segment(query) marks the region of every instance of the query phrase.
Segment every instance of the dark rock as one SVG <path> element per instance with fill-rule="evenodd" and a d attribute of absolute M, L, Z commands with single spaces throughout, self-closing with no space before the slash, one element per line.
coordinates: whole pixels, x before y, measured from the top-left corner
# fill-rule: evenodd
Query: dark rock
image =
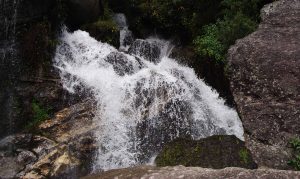
<path fill-rule="evenodd" d="M 104 12 L 102 0 L 83 0 L 85 1 L 79 0 L 64 0 L 66 1 L 67 11 L 67 16 L 66 21 L 69 26 L 71 29 L 75 29 L 79 28 L 82 24 L 90 23 L 96 21 L 99 17 Z"/>
<path fill-rule="evenodd" d="M 159 63 L 160 59 L 160 55 L 161 51 L 159 47 L 153 43 L 151 43 L 145 40 L 140 39 L 136 39 L 129 49 L 129 53 L 137 56 L 140 57 L 144 58 L 144 59 L 154 63 Z"/>
<path fill-rule="evenodd" d="M 120 52 L 111 52 L 105 59 L 108 63 L 112 64 L 115 71 L 118 75 L 123 76 L 126 74 L 128 74 L 129 75 L 134 73 L 134 69 L 133 64 L 129 59 L 128 60 L 125 54 Z"/>
<path fill-rule="evenodd" d="M 222 98 L 226 100 L 226 104 L 230 106 L 234 106 L 234 102 L 232 94 L 230 88 L 230 83 L 225 71 L 225 64 L 222 64 L 215 61 L 211 59 L 205 58 L 200 58 L 196 53 L 193 48 L 194 47 L 175 47 L 170 55 L 170 58 L 173 58 L 179 62 L 179 63 L 192 68 L 194 69 L 198 77 L 202 78 L 209 85 L 217 91 Z"/>
<path fill-rule="evenodd" d="M 192 179 L 190 178 L 209 179 L 211 178 L 216 179 L 222 179 L 227 178 L 234 179 L 232 178 L 254 179 L 252 178 L 261 179 L 269 178 L 271 179 L 294 178 L 300 178 L 300 172 L 279 170 L 269 169 L 262 169 L 252 170 L 240 168 L 227 168 L 219 170 L 211 169 L 196 167 L 185 167 L 181 166 L 171 167 L 164 167 L 162 168 L 150 166 L 139 166 L 137 167 L 122 169 L 113 170 L 98 174 L 87 176 L 82 179 L 109 179 L 113 178 L 124 179 L 132 178 L 155 179 Z"/>
<path fill-rule="evenodd" d="M 245 146 L 244 142 L 240 140 L 234 136 L 214 136 L 196 141 L 191 140 L 187 139 L 176 139 L 172 142 L 165 146 L 165 147 L 155 160 L 156 164 L 159 166 L 173 166 L 177 165 L 192 166 L 197 166 L 206 168 L 210 168 L 219 169 L 229 167 L 239 167 L 253 169 L 258 167 L 253 160 L 250 152 Z"/>
<path fill-rule="evenodd" d="M 21 131 L 24 127 L 32 118 L 33 112 L 31 106 L 33 99 L 39 103 L 46 109 L 52 108 L 51 112 L 55 112 L 63 107 L 68 106 L 70 101 L 68 97 L 71 96 L 62 87 L 60 83 L 59 76 L 53 68 L 51 61 L 54 53 L 56 42 L 56 31 L 59 27 L 61 20 L 58 16 L 62 15 L 61 1 L 43 0 L 22 0 L 10 1 L 6 0 L 0 2 L 0 27 L 0 91 L 0 138 L 4 136 L 10 135 Z"/>
<path fill-rule="evenodd" d="M 263 166 L 282 169 L 288 169 L 287 163 L 290 153 L 287 144 L 292 137 L 300 136 L 300 54 L 300 0 L 281 0 L 265 6 L 261 11 L 262 21 L 257 31 L 248 36 L 243 39 L 237 41 L 235 45 L 231 47 L 228 53 L 229 68 L 232 92 L 246 133 L 246 144 L 251 151 L 255 160 L 259 166 Z"/>

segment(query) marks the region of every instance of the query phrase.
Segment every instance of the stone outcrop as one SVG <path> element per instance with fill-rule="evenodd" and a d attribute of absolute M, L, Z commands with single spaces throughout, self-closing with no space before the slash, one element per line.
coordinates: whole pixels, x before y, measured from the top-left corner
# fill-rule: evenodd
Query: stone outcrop
<path fill-rule="evenodd" d="M 253 33 L 243 39 L 237 41 L 235 45 L 231 47 L 228 53 L 229 69 L 231 84 L 231 88 L 246 134 L 246 144 L 251 151 L 255 160 L 259 166 L 263 166 L 282 169 L 288 169 L 287 163 L 290 153 L 287 144 L 291 138 L 300 136 L 300 34 L 300 0 L 280 0 L 265 6 L 261 12 L 262 21 L 257 30 Z"/>
<path fill-rule="evenodd" d="M 195 141 L 188 139 L 176 139 L 165 146 L 162 151 L 155 160 L 156 166 L 173 166 L 180 165 L 198 167 L 210 168 L 219 169 L 229 167 L 239 167 L 253 169 L 257 168 L 257 166 L 254 162 L 251 155 L 250 151 L 246 148 L 244 142 L 240 140 L 234 136 L 223 136 L 214 136 L 199 140 Z"/>
<path fill-rule="evenodd" d="M 227 168 L 219 170 L 195 167 L 185 167 L 181 166 L 160 168 L 151 166 L 141 166 L 137 167 L 124 169 L 113 170 L 109 171 L 99 174 L 83 177 L 83 179 L 109 179 L 113 178 L 124 179 L 132 178 L 155 179 L 194 179 L 198 178 L 205 179 L 221 179 L 226 178 L 233 179 L 237 178 L 246 179 L 251 179 L 255 178 L 259 179 L 266 178 L 278 179 L 285 178 L 300 178 L 300 172 L 279 170 L 268 169 L 264 169 L 250 170 L 239 168 Z"/>
<path fill-rule="evenodd" d="M 54 118 L 44 122 L 39 126 L 37 130 L 39 134 L 19 134 L 8 136 L 0 141 L 0 163 L 4 163 L 9 162 L 9 165 L 4 165 L 0 166 L 0 176 L 4 178 L 22 178 L 26 179 L 35 178 L 76 178 L 82 175 L 86 175 L 91 171 L 92 159 L 97 148 L 94 142 L 93 132 L 97 127 L 92 122 L 94 111 L 93 103 L 89 101 L 85 101 L 64 109 L 56 114 Z"/>

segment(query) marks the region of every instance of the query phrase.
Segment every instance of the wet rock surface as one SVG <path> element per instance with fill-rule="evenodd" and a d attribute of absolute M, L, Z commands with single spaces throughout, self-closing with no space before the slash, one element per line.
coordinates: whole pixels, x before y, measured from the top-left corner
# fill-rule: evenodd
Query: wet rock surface
<path fill-rule="evenodd" d="M 113 65 L 114 70 L 115 70 L 118 75 L 123 76 L 126 74 L 130 74 L 129 75 L 134 73 L 134 70 L 133 63 L 127 59 L 126 55 L 120 52 L 112 52 L 106 57 L 105 61 L 106 61 Z"/>
<path fill-rule="evenodd" d="M 248 36 L 243 39 L 237 41 L 235 45 L 230 48 L 228 55 L 230 77 L 232 90 L 236 104 L 246 132 L 246 144 L 251 151 L 255 160 L 259 166 L 265 166 L 275 168 L 286 169 L 290 154 L 287 145 L 288 141 L 293 137 L 299 137 L 300 133 L 300 67 L 300 25 L 300 1 L 296 0 L 281 0 L 265 6 L 261 11 L 262 21 L 257 31 Z"/>
<path fill-rule="evenodd" d="M 140 39 L 136 39 L 138 40 L 135 40 L 129 49 L 128 53 L 129 52 L 131 54 L 136 55 L 145 59 L 146 60 L 151 61 L 149 62 L 159 63 L 159 60 L 161 51 L 158 45 L 149 42 L 145 40 Z"/>
<path fill-rule="evenodd" d="M 300 177 L 300 172 L 279 170 L 269 169 L 263 169 L 251 170 L 239 168 L 227 168 L 219 170 L 210 169 L 197 167 L 185 167 L 181 166 L 171 167 L 164 167 L 162 168 L 150 166 L 141 166 L 137 167 L 124 169 L 113 170 L 105 172 L 100 174 L 92 175 L 82 178 L 85 179 L 109 179 L 113 178 L 124 179 L 136 178 L 153 179 L 178 179 L 176 178 L 194 179 L 198 178 L 209 179 L 213 178 L 216 179 L 221 179 L 226 178 L 233 179 L 237 178 L 244 179 L 251 179 L 255 178 L 259 179 L 266 178 L 278 179 L 285 178 L 296 178 Z"/>
<path fill-rule="evenodd" d="M 253 169 L 257 168 L 257 166 L 253 160 L 250 152 L 245 146 L 244 142 L 240 140 L 234 136 L 223 136 L 214 136 L 203 139 L 196 141 L 189 139 L 176 139 L 165 146 L 161 152 L 160 152 L 155 160 L 157 166 L 174 166 L 179 165 L 209 168 L 219 169 L 229 167 L 237 167 Z"/>
<path fill-rule="evenodd" d="M 0 162 L 3 163 L 10 161 L 8 165 L 4 165 L 0 167 L 0 176 L 6 178 L 77 178 L 82 175 L 86 175 L 91 170 L 92 158 L 96 149 L 94 142 L 93 131 L 97 128 L 92 124 L 93 114 L 93 103 L 89 101 L 86 101 L 64 109 L 56 114 L 54 118 L 44 122 L 37 128 L 40 130 L 40 134 L 18 134 L 6 137 L 0 141 Z"/>

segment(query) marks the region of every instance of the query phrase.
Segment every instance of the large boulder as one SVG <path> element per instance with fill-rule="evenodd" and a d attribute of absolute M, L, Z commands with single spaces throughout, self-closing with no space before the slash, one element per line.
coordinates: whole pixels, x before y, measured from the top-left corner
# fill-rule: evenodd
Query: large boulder
<path fill-rule="evenodd" d="M 288 168 L 287 163 L 289 159 L 290 155 L 287 144 L 291 138 L 300 136 L 300 36 L 300 0 L 281 0 L 265 6 L 261 12 L 262 21 L 257 30 L 253 33 L 243 39 L 237 41 L 235 45 L 231 47 L 228 53 L 229 72 L 231 83 L 231 88 L 246 134 L 246 144 L 251 151 L 255 160 L 259 166 L 263 166 L 284 169 Z"/>
<path fill-rule="evenodd" d="M 269 169 L 263 169 L 251 170 L 239 168 L 227 168 L 220 170 L 211 169 L 196 167 L 185 167 L 181 166 L 171 167 L 164 167 L 162 168 L 150 166 L 140 166 L 138 167 L 130 168 L 113 170 L 102 173 L 89 176 L 83 177 L 83 179 L 109 179 L 113 178 L 124 179 L 132 178 L 155 179 L 189 179 L 194 178 L 192 179 L 200 178 L 207 179 L 211 178 L 216 179 L 233 178 L 254 179 L 252 178 L 261 179 L 270 178 L 274 179 L 289 178 L 300 178 L 300 172 L 279 170 Z"/>
<path fill-rule="evenodd" d="M 234 136 L 212 136 L 198 141 L 194 141 L 189 139 L 177 139 L 170 143 L 166 145 L 162 151 L 155 160 L 157 166 L 174 166 L 178 165 L 191 166 L 195 166 L 207 168 L 212 168 L 219 169 L 229 167 L 239 167 L 253 169 L 257 167 L 257 166 L 253 160 L 250 152 L 245 146 L 244 142 L 240 140 Z"/>
<path fill-rule="evenodd" d="M 123 76 L 126 74 L 128 74 L 129 75 L 134 73 L 134 69 L 133 62 L 129 60 L 125 54 L 120 52 L 111 52 L 105 59 L 105 61 L 111 64 L 112 64 L 113 68 L 118 75 Z"/>

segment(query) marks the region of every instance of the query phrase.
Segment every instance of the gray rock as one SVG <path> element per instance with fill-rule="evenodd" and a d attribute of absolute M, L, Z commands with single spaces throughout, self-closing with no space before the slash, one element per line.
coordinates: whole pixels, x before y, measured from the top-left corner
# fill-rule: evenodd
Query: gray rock
<path fill-rule="evenodd" d="M 133 63 L 127 59 L 126 55 L 120 52 L 111 52 L 105 59 L 108 63 L 112 64 L 115 71 L 118 75 L 123 76 L 126 74 L 128 74 L 129 75 L 134 73 L 134 70 Z"/>
<path fill-rule="evenodd" d="M 265 6 L 261 11 L 262 21 L 257 31 L 242 39 L 237 41 L 235 45 L 231 47 L 228 53 L 229 69 L 229 73 L 233 95 L 246 132 L 246 144 L 251 151 L 258 165 L 283 169 L 288 168 L 287 164 L 290 154 L 289 150 L 286 146 L 290 138 L 300 136 L 300 36 L 300 0 L 281 0 Z"/>
<path fill-rule="evenodd" d="M 225 179 L 223 178 L 230 179 L 264 179 L 268 178 L 272 179 L 293 178 L 300 178 L 300 172 L 279 170 L 269 169 L 263 169 L 251 170 L 239 168 L 227 168 L 219 170 L 203 168 L 195 167 L 185 167 L 181 166 L 160 168 L 151 166 L 140 166 L 138 167 L 130 168 L 113 170 L 102 173 L 89 176 L 82 178 L 85 179 L 109 179 L 113 178 L 124 179 L 132 178 L 155 179 Z"/>
<path fill-rule="evenodd" d="M 9 156 L 2 156 L 0 153 L 0 164 L 1 162 L 0 169 L 0 174 L 1 178 L 15 178 L 20 171 L 24 168 L 24 165 L 20 164 L 18 161 L 17 157 Z"/>

